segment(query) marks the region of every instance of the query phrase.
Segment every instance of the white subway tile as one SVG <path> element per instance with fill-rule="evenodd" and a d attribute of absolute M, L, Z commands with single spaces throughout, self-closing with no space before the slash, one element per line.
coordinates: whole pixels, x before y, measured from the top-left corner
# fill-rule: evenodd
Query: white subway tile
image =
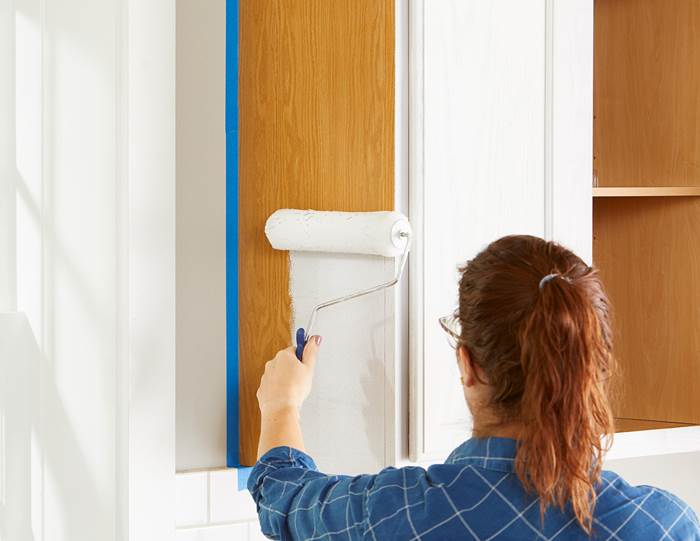
<path fill-rule="evenodd" d="M 265 541 L 267 538 L 263 534 L 260 528 L 259 522 L 256 519 L 256 521 L 248 523 L 249 529 L 249 538 L 248 536 L 249 541 Z"/>
<path fill-rule="evenodd" d="M 176 525 L 181 526 L 198 525 L 207 523 L 208 515 L 207 511 L 208 503 L 208 497 L 207 472 L 194 472 L 190 473 L 180 473 L 176 475 Z"/>
<path fill-rule="evenodd" d="M 239 524 L 186 529 L 177 531 L 176 536 L 176 541 L 248 541 L 248 525 L 244 523 Z"/>
<path fill-rule="evenodd" d="M 257 520 L 257 513 L 255 504 L 248 490 L 238 490 L 237 469 L 210 471 L 210 522 L 225 522 L 234 521 Z"/>

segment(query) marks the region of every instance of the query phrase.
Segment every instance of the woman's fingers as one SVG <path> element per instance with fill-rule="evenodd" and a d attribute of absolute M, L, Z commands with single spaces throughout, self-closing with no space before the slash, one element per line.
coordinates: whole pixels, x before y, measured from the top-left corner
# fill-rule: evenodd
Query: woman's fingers
<path fill-rule="evenodd" d="M 315 366 L 316 361 L 316 357 L 322 338 L 320 335 L 313 335 L 307 342 L 304 348 L 302 356 L 302 362 L 306 365 L 313 369 Z"/>
<path fill-rule="evenodd" d="M 303 355 L 303 362 L 300 363 L 295 354 L 295 347 L 289 347 L 278 351 L 274 358 L 267 362 L 256 394 L 261 412 L 269 412 L 291 407 L 300 408 L 303 402 L 310 393 L 317 352 L 321 341 L 320 336 L 313 336 L 306 344 Z"/>

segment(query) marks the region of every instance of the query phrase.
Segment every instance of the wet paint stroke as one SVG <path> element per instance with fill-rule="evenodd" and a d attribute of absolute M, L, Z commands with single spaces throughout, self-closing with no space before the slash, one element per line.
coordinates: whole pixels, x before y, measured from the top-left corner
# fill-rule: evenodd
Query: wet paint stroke
<path fill-rule="evenodd" d="M 375 471 L 385 465 L 385 361 L 386 341 L 394 337 L 385 330 L 393 325 L 393 292 L 381 291 L 325 309 L 318 314 L 313 333 L 323 336 L 312 392 L 302 410 L 301 421 L 307 450 L 324 472 L 350 474 Z M 292 307 L 290 335 L 294 337 L 296 329 L 307 324 L 313 307 L 319 303 L 390 279 L 394 271 L 394 260 L 382 256 L 292 251 L 289 255 L 289 291 Z"/>

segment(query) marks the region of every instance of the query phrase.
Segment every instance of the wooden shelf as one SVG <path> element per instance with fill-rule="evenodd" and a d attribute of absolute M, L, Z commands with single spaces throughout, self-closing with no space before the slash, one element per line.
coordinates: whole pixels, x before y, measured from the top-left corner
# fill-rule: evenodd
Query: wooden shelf
<path fill-rule="evenodd" d="M 687 187 L 593 187 L 593 197 L 658 197 L 681 196 L 696 196 L 700 197 L 700 187 L 689 186 Z"/>

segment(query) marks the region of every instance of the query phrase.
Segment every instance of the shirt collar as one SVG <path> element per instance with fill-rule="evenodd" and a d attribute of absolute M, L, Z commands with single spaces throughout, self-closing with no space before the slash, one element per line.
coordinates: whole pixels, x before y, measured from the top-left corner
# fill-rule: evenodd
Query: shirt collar
<path fill-rule="evenodd" d="M 495 437 L 488 437 L 486 438 L 470 438 L 459 446 L 450 454 L 445 463 L 449 464 L 472 465 L 479 466 L 486 469 L 508 472 L 514 471 L 515 467 L 515 457 L 517 449 L 517 442 L 515 439 Z"/>

